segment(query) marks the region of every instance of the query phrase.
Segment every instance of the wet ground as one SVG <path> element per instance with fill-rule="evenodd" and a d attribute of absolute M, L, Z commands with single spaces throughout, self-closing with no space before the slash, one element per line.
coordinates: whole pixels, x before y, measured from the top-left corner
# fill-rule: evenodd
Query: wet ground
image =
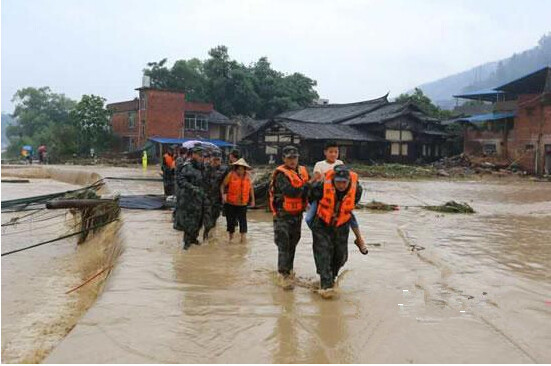
<path fill-rule="evenodd" d="M 551 362 L 551 184 L 528 182 L 507 183 L 427 181 L 407 182 L 363 181 L 365 192 L 363 201 L 377 200 L 409 207 L 391 213 L 356 212 L 361 228 L 371 246 L 369 256 L 362 256 L 351 242 L 348 262 L 339 280 L 339 299 L 324 301 L 311 289 L 316 281 L 311 234 L 305 225 L 294 263 L 299 285 L 292 291 L 282 291 L 275 283 L 276 252 L 270 215 L 261 210 L 249 211 L 249 235 L 247 243 L 228 243 L 221 219 L 213 240 L 183 253 L 181 248 L 182 233 L 172 230 L 170 211 L 124 210 L 121 231 L 125 248 L 101 295 L 66 338 L 46 357 L 46 362 L 182 362 L 192 363 L 321 362 L 344 363 L 359 362 L 439 362 L 452 363 L 469 362 L 490 363 Z M 414 206 L 426 204 L 440 204 L 451 199 L 470 203 L 478 212 L 473 215 L 437 214 Z M 109 180 L 110 191 L 127 194 L 162 193 L 161 183 Z M 102 176 L 143 176 L 142 171 L 116 168 L 98 168 Z"/>

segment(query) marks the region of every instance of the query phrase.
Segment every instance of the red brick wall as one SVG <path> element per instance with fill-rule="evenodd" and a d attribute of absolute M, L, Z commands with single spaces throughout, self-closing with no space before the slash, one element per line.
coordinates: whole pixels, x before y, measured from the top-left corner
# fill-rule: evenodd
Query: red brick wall
<path fill-rule="evenodd" d="M 505 139 L 505 135 L 502 131 L 498 132 L 479 130 L 473 128 L 469 128 L 465 130 L 464 139 L 464 152 L 468 155 L 482 155 L 483 149 L 484 144 L 496 144 L 496 151 L 498 156 L 503 156 L 505 152 L 503 143 Z M 509 133 L 509 139 L 511 136 L 511 130 Z"/>
<path fill-rule="evenodd" d="M 538 150 L 538 141 L 540 133 L 541 135 L 541 140 L 539 148 L 539 172 L 543 172 L 544 160 L 544 146 L 551 143 L 551 105 L 543 105 L 540 95 L 521 95 L 519 98 L 519 106 L 515 120 L 514 133 L 514 137 L 509 144 L 509 155 L 512 160 L 518 161 L 518 164 L 525 170 L 531 173 L 536 172 L 536 153 Z M 527 145 L 532 145 L 531 149 L 527 149 Z"/>
<path fill-rule="evenodd" d="M 185 102 L 185 110 L 189 111 L 198 112 L 209 113 L 213 111 L 213 105 L 210 103 L 190 102 Z"/>
<path fill-rule="evenodd" d="M 129 128 L 129 111 L 124 112 L 116 112 L 112 114 L 111 121 L 113 132 L 119 135 L 124 136 L 133 135 L 138 133 L 138 129 L 137 122 L 138 119 L 136 110 L 135 125 L 134 129 Z"/>
<path fill-rule="evenodd" d="M 131 101 L 110 104 L 109 107 L 115 111 L 111 119 L 113 131 L 117 134 L 124 137 L 133 137 L 136 148 L 142 146 L 150 137 L 159 136 L 173 138 L 192 138 L 197 137 L 206 138 L 210 138 L 210 131 L 185 131 L 185 136 L 183 131 L 185 112 L 198 112 L 207 114 L 214 110 L 212 103 L 185 102 L 185 94 L 181 93 L 152 89 L 140 89 L 141 97 L 146 99 L 145 110 L 140 108 L 140 104 L 138 99 Z M 130 130 L 128 112 L 132 110 L 136 112 L 135 121 L 135 127 Z M 145 121 L 145 136 L 141 135 L 142 121 Z"/>
<path fill-rule="evenodd" d="M 136 98 L 135 100 L 116 103 L 108 104 L 106 107 L 112 111 L 111 122 L 112 129 L 114 133 L 123 136 L 137 136 L 138 134 L 137 121 L 138 101 Z M 136 114 L 135 121 L 135 127 L 131 129 L 129 127 L 129 113 L 133 112 Z"/>
<path fill-rule="evenodd" d="M 159 136 L 173 138 L 179 138 L 183 137 L 182 128 L 184 119 L 185 93 L 178 93 L 156 90 L 145 90 L 147 101 L 145 113 L 146 127 L 146 138 L 154 136 Z M 142 109 L 142 120 L 144 111 Z"/>

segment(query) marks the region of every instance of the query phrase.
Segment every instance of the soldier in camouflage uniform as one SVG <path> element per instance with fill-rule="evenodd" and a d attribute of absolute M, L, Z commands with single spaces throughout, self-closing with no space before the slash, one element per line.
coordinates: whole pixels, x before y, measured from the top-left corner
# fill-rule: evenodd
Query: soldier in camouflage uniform
<path fill-rule="evenodd" d="M 182 166 L 176 178 L 178 186 L 178 196 L 175 223 L 181 226 L 184 232 L 184 249 L 186 250 L 193 244 L 199 245 L 198 238 L 199 232 L 202 225 L 205 207 L 206 197 L 204 170 L 202 159 L 202 147 L 193 147 L 191 151 L 191 159 Z"/>
<path fill-rule="evenodd" d="M 211 154 L 211 160 L 209 165 L 205 167 L 205 178 L 207 190 L 207 197 L 206 208 L 204 218 L 204 231 L 203 238 L 204 240 L 208 239 L 208 235 L 210 230 L 215 227 L 217 219 L 218 219 L 221 213 L 222 205 L 222 201 L 220 193 L 220 186 L 226 169 L 221 163 L 222 153 L 218 150 L 214 150 Z"/>
<path fill-rule="evenodd" d="M 322 182 L 314 183 L 309 194 L 309 201 L 318 201 L 317 211 L 311 227 L 313 236 L 313 251 L 317 272 L 320 276 L 320 293 L 324 299 L 334 297 L 333 287 L 340 268 L 346 263 L 348 256 L 348 238 L 350 230 L 350 223 L 352 211 L 362 195 L 362 188 L 358 181 L 358 176 L 343 165 L 338 165 L 333 170 L 327 172 Z"/>
<path fill-rule="evenodd" d="M 287 146 L 283 148 L 283 156 L 284 164 L 280 166 L 273 172 L 270 184 L 270 193 L 269 204 L 274 216 L 274 241 L 278 248 L 278 270 L 281 286 L 285 289 L 293 289 L 292 277 L 292 273 L 296 248 L 301 236 L 302 213 L 306 208 L 306 199 L 309 187 L 309 177 L 306 168 L 298 165 L 298 149 L 293 146 Z"/>
<path fill-rule="evenodd" d="M 173 212 L 173 228 L 180 231 L 184 231 L 181 223 L 182 215 L 178 213 L 179 207 L 181 207 L 182 203 L 180 199 L 178 184 L 176 177 L 177 178 L 184 166 L 187 161 L 188 149 L 184 148 L 180 148 L 179 155 L 176 159 L 175 166 L 176 164 L 175 171 L 174 194 L 176 198 L 175 208 Z"/>

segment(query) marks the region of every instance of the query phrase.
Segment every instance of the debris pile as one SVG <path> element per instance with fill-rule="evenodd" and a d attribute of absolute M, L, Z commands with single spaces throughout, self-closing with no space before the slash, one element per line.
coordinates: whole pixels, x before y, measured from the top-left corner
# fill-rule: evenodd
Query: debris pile
<path fill-rule="evenodd" d="M 272 173 L 268 170 L 267 172 L 256 174 L 253 180 L 255 199 L 255 203 L 257 207 L 267 206 L 268 193 L 269 185 L 270 178 Z"/>
<path fill-rule="evenodd" d="M 431 165 L 437 172 L 437 176 L 466 176 L 476 174 L 489 174 L 497 176 L 505 176 L 515 174 L 522 175 L 526 175 L 526 172 L 520 171 L 517 164 L 507 159 L 491 156 L 470 156 L 463 154 L 452 156 L 453 157 L 445 157 L 431 164 Z"/>
<path fill-rule="evenodd" d="M 469 204 L 465 203 L 460 203 L 453 201 L 449 201 L 442 205 L 432 206 L 422 206 L 424 209 L 432 211 L 447 213 L 461 213 L 468 214 L 475 213 L 475 211 Z"/>
<path fill-rule="evenodd" d="M 437 170 L 431 165 L 426 166 L 410 165 L 398 164 L 392 163 L 390 164 L 378 164 L 374 165 L 356 164 L 349 164 L 350 168 L 357 173 L 361 177 L 376 178 L 399 179 L 407 179 L 426 178 L 435 177 Z"/>
<path fill-rule="evenodd" d="M 92 189 L 88 189 L 64 195 L 63 199 L 88 200 L 96 200 L 100 203 L 93 205 L 73 208 L 69 211 L 76 217 L 80 216 L 79 220 L 81 233 L 79 237 L 78 244 L 83 243 L 87 238 L 90 231 L 95 232 L 101 227 L 106 224 L 114 221 L 119 216 L 120 210 L 118 199 L 118 197 L 112 200 L 100 200 L 101 197 Z"/>
<path fill-rule="evenodd" d="M 369 203 L 365 204 L 360 203 L 356 206 L 360 209 L 365 209 L 381 211 L 392 211 L 399 210 L 399 206 L 394 204 L 388 204 L 374 200 Z"/>

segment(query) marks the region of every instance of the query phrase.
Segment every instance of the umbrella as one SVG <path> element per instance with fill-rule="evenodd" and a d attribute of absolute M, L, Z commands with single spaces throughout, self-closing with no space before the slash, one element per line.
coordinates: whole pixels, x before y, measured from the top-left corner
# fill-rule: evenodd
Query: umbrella
<path fill-rule="evenodd" d="M 198 143 L 202 148 L 218 149 L 218 147 L 214 144 L 209 142 L 197 140 L 192 140 L 182 143 L 182 147 L 189 149 L 197 145 Z"/>

